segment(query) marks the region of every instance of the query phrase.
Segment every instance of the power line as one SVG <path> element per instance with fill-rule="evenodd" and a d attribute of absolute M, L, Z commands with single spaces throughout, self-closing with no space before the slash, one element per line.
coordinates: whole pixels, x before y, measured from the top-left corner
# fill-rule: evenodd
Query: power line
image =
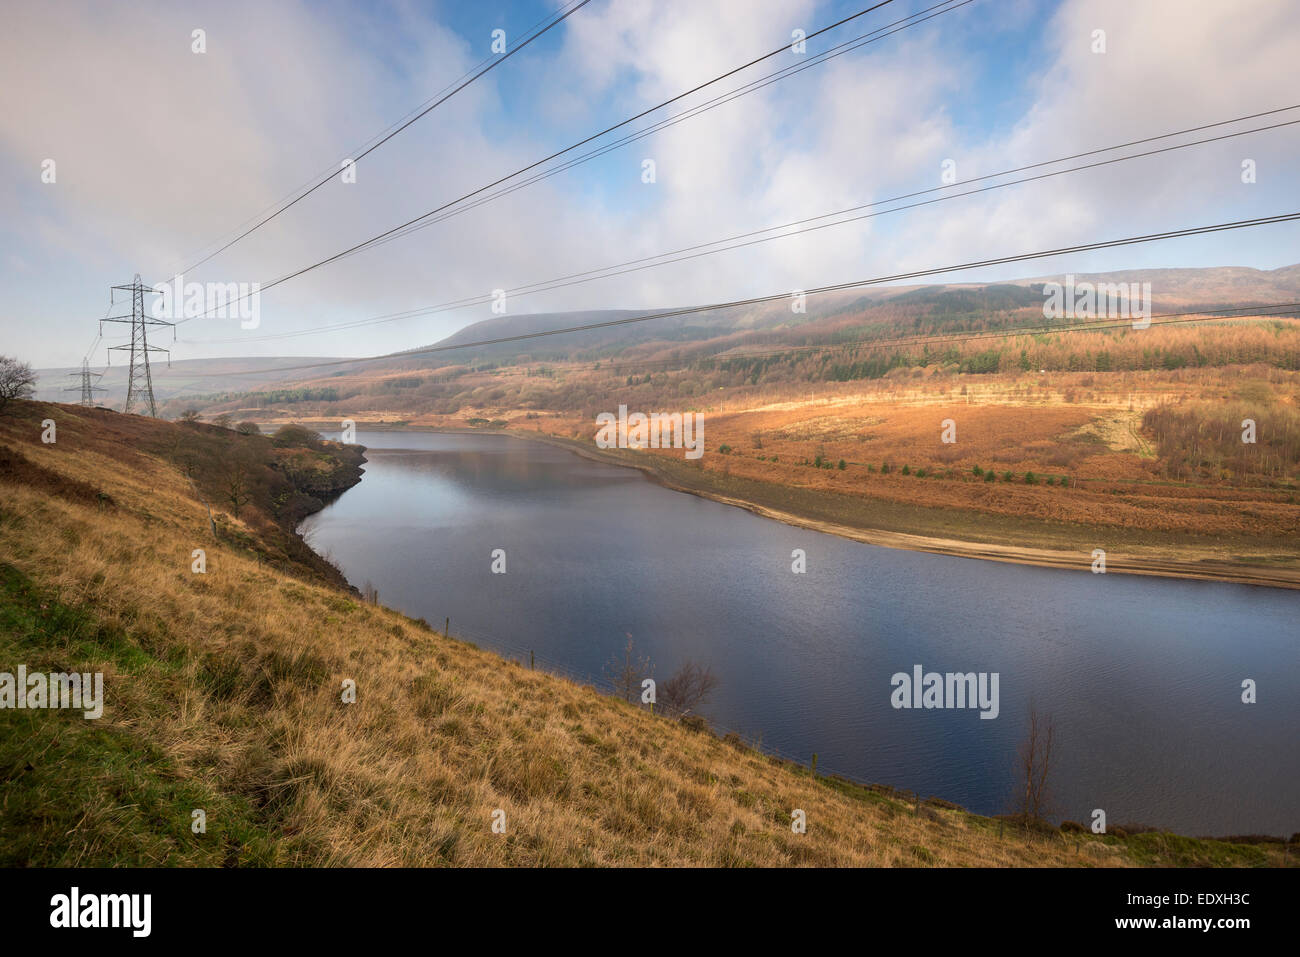
<path fill-rule="evenodd" d="M 789 50 L 791 46 L 787 43 L 776 49 L 683 92 L 533 163 L 447 203 L 318 262 L 261 285 L 260 292 L 344 257 L 431 216 L 486 191 L 631 123 L 765 60 Z M 806 35 L 805 40 L 812 39 L 888 4 L 894 0 L 882 1 Z M 198 316 L 188 318 L 202 318 L 213 310 L 208 310 Z M 238 297 L 235 303 L 248 296 Z"/>
<path fill-rule="evenodd" d="M 110 347 L 109 352 L 116 350 L 130 350 L 130 360 L 127 393 L 123 413 L 131 413 L 137 400 L 147 405 L 149 417 L 157 417 L 149 356 L 150 352 L 168 352 L 170 362 L 169 350 L 147 344 L 147 326 L 173 326 L 171 322 L 155 318 L 146 318 L 144 308 L 144 294 L 154 292 L 142 283 L 140 275 L 136 274 L 131 284 L 112 286 L 111 290 L 124 290 L 132 293 L 132 311 L 130 316 L 116 316 L 104 318 L 101 322 L 118 322 L 131 324 L 131 344 Z"/>
<path fill-rule="evenodd" d="M 467 197 L 496 185 L 491 184 L 346 250 L 315 265 L 260 285 L 260 291 L 331 262 L 347 258 L 370 248 L 375 248 L 482 206 L 677 124 L 700 115 L 726 103 L 860 47 L 969 4 L 975 0 L 943 0 L 941 2 L 824 51 L 803 64 L 781 69 L 667 118 L 552 168 L 482 197 L 471 203 L 457 206 Z M 427 313 L 423 308 L 382 316 L 377 319 L 399 318 Z M 246 342 L 268 337 L 242 337 L 230 340 L 190 340 L 204 342 Z M 462 305 L 488 301 L 491 297 L 455 302 Z M 178 324 L 207 316 L 209 311 L 180 320 Z M 497 184 L 513 178 L 517 173 L 499 180 Z M 342 329 L 352 327 L 352 322 L 339 325 Z M 435 312 L 442 307 L 432 307 Z"/>
<path fill-rule="evenodd" d="M 811 353 L 840 350 L 889 348 L 947 342 L 959 342 L 1028 336 L 1109 330 L 1130 327 L 1132 319 L 1121 321 L 1097 320 L 1049 326 L 1028 326 L 973 332 L 930 333 L 890 338 L 876 337 L 861 337 L 833 342 L 802 345 L 773 346 L 763 351 L 727 351 L 687 358 L 683 357 L 652 360 L 620 360 L 616 358 L 602 359 L 613 369 L 644 368 L 654 366 L 695 365 L 700 363 L 782 357 L 795 353 Z M 1300 306 L 1300 301 L 1235 307 L 1226 307 L 1187 312 L 1155 314 L 1149 317 L 1153 325 L 1163 326 L 1220 319 L 1292 317 Z M 483 370 L 480 374 L 487 376 L 509 376 L 527 374 L 523 371 Z M 363 375 L 342 378 L 368 378 Z"/>
<path fill-rule="evenodd" d="M 1299 119 L 1118 157 L 988 186 L 814 226 L 804 226 L 824 219 L 1011 174 L 1131 146 L 1300 108 L 1298 104 L 1292 106 L 1146 138 L 974 178 L 956 183 L 913 192 L 803 219 L 611 265 L 506 289 L 508 296 L 525 296 L 694 259 L 910 209 L 1084 170 L 1298 124 Z M 418 317 L 490 302 L 494 297 L 489 294 L 449 301 L 434 305 L 311 329 L 262 336 L 190 341 L 202 344 L 277 340 L 332 332 Z M 735 242 L 786 228 L 793 231 L 742 242 Z"/>
<path fill-rule="evenodd" d="M 352 151 L 352 156 L 365 149 L 408 120 L 414 117 L 453 87 L 488 63 L 496 59 L 497 55 L 493 54 L 480 61 L 402 117 L 368 139 Z M 322 177 L 330 178 L 338 172 L 337 159 L 333 164 L 312 176 L 291 191 L 248 218 L 218 239 L 204 246 L 194 255 L 198 255 L 222 242 L 226 237 L 236 233 L 307 188 L 318 179 Z M 525 34 L 534 30 L 550 19 L 550 14 L 526 29 Z M 182 262 L 192 256 L 177 257 L 173 262 Z"/>
<path fill-rule="evenodd" d="M 80 385 L 63 389 L 62 392 L 80 392 L 79 404 L 84 407 L 95 407 L 94 392 L 106 392 L 106 389 L 95 384 L 92 379 L 96 380 L 102 377 L 102 373 L 91 373 L 88 360 L 83 360 L 81 370 L 67 373 L 67 375 L 80 376 Z"/>
<path fill-rule="evenodd" d="M 799 345 L 773 346 L 763 351 L 727 351 L 695 356 L 660 359 L 620 359 L 612 357 L 596 360 L 597 364 L 606 362 L 610 370 L 641 369 L 660 366 L 692 366 L 710 362 L 784 357 L 793 353 L 812 353 L 837 350 L 924 345 L 932 342 L 969 341 L 990 338 L 1003 338 L 1110 330 L 1131 326 L 1131 319 L 1120 322 L 1088 321 L 1050 326 L 1024 327 L 974 332 L 931 333 L 891 338 L 861 337 L 834 342 Z M 1283 318 L 1296 317 L 1300 301 L 1234 307 L 1225 307 L 1189 312 L 1152 314 L 1152 326 L 1176 325 L 1186 322 L 1205 322 L 1220 319 Z M 489 378 L 530 376 L 532 367 L 550 365 L 545 361 L 537 361 L 525 367 L 473 369 L 457 377 L 479 376 Z M 357 374 L 330 376 L 330 382 L 376 381 L 372 376 Z"/>
<path fill-rule="evenodd" d="M 816 287 L 804 291 L 804 296 L 810 296 L 917 278 L 1061 255 L 1099 250 L 1300 220 L 1300 211 L 1197 227 L 1193 227 L 980 260 Z M 679 317 L 724 309 L 765 304 L 789 299 L 791 294 L 784 292 L 775 294 L 658 312 L 644 315 L 442 346 L 433 346 L 372 356 L 287 366 L 247 373 L 196 374 L 196 378 L 225 377 L 261 374 L 271 374 L 395 359 L 415 358 L 439 353 L 633 324 L 658 319 Z"/>
<path fill-rule="evenodd" d="M 377 141 L 351 160 L 355 163 L 387 142 L 459 92 L 543 35 L 583 7 L 592 0 L 577 0 L 577 4 L 562 12 L 543 27 L 504 53 L 492 59 L 490 63 L 441 97 Z M 218 255 L 286 211 L 333 179 L 335 173 L 331 172 L 308 189 L 219 248 L 180 272 L 194 269 Z"/>
<path fill-rule="evenodd" d="M 1120 322 L 1092 321 L 1054 326 L 1022 327 L 974 332 L 937 333 L 889 339 L 858 338 L 841 342 L 776 348 L 763 352 L 719 353 L 692 361 L 721 361 L 779 357 L 794 352 L 812 352 L 842 349 L 873 349 L 956 341 L 965 341 L 1078 332 L 1099 331 L 1130 327 L 1133 320 L 1126 319 Z M 1267 318 L 1292 316 L 1300 306 L 1300 300 L 1295 302 L 1212 309 L 1190 312 L 1157 314 L 1149 317 L 1153 325 L 1173 325 L 1185 322 L 1203 322 L 1207 320 L 1252 317 Z M 610 360 L 612 366 L 619 367 L 623 365 L 616 360 Z M 1240 311 L 1244 316 L 1223 315 Z M 652 360 L 656 363 L 682 360 Z"/>
<path fill-rule="evenodd" d="M 654 123 L 646 127 L 519 182 L 496 191 L 473 202 L 447 211 L 347 253 L 339 258 L 348 258 L 366 249 L 378 247 L 457 216 L 583 164 L 728 103 L 871 43 L 967 5 L 975 0 L 943 0 L 941 2 L 823 51 L 801 64 L 783 68 Z"/>

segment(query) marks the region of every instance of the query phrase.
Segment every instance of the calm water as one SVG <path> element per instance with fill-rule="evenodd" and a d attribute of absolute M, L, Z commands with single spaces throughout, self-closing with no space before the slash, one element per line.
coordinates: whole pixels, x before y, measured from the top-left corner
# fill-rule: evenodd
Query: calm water
<path fill-rule="evenodd" d="M 688 657 L 711 665 L 723 682 L 704 711 L 719 726 L 805 762 L 817 751 L 820 769 L 953 800 L 979 813 L 1011 810 L 1017 752 L 1031 700 L 1055 717 L 1059 763 L 1054 773 L 1055 817 L 1089 822 L 1092 808 L 1105 808 L 1110 825 L 1140 821 L 1194 834 L 1293 833 L 1300 827 L 1300 594 L 1284 590 L 1026 567 L 878 548 L 795 528 L 654 484 L 633 470 L 593 463 L 561 449 L 499 436 L 369 433 L 357 437 L 369 450 L 364 480 L 303 526 L 316 550 L 330 553 L 354 584 L 375 583 L 384 604 L 471 638 L 482 645 L 598 680 L 630 634 L 663 679 Z M 891 677 L 920 663 L 929 672 L 999 672 L 1000 716 L 982 721 L 977 710 L 896 710 L 890 705 Z M 1240 703 L 1242 678 L 1257 680 L 1258 704 Z M 491 573 L 491 551 L 506 550 L 507 574 Z M 791 573 L 791 551 L 807 553 L 807 574 Z"/>

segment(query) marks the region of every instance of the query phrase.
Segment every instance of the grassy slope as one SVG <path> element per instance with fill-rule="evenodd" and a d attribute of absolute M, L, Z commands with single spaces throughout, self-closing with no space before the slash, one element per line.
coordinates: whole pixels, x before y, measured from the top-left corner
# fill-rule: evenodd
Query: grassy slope
<path fill-rule="evenodd" d="M 311 563 L 276 567 L 250 552 L 285 553 L 276 525 L 256 508 L 226 522 L 223 543 L 213 543 L 196 488 L 167 457 L 183 427 L 61 406 L 23 405 L 0 420 L 0 443 L 36 467 L 25 479 L 0 470 L 0 667 L 104 672 L 107 706 L 99 722 L 58 711 L 0 711 L 0 864 L 318 864 L 1097 865 L 1148 864 L 1281 865 L 1291 860 L 1281 846 L 1233 844 L 1150 833 L 1121 838 L 1023 832 L 936 802 L 914 806 L 896 795 L 825 778 L 645 712 L 567 680 L 528 670 L 355 597 Z M 57 445 L 41 446 L 38 421 L 49 416 L 61 423 Z M 191 549 L 207 549 L 207 575 L 190 573 Z M 807 834 L 790 832 L 791 809 L 807 811 Z M 207 834 L 190 833 L 193 808 L 207 811 Z M 507 814 L 507 834 L 492 834 L 491 815 L 499 807 Z M 339 700 L 346 677 L 357 682 L 356 704 Z M 218 461 L 195 455 L 197 474 Z"/>

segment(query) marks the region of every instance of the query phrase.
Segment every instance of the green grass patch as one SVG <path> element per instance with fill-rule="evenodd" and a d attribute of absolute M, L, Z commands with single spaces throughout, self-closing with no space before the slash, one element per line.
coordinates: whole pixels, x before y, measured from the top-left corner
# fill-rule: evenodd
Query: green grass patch
<path fill-rule="evenodd" d="M 111 723 L 110 710 L 119 710 L 114 693 L 123 681 L 134 681 L 137 700 L 143 686 L 151 706 L 169 707 L 166 688 L 176 678 L 181 662 L 149 656 L 126 634 L 100 625 L 84 611 L 57 601 L 11 565 L 0 563 L 0 669 L 14 674 L 21 663 L 31 672 L 98 672 L 110 663 L 115 676 L 105 681 L 106 713 L 100 720 L 86 720 L 78 709 L 0 710 L 0 866 L 214 866 L 278 864 L 281 846 L 277 834 L 256 819 L 252 803 L 240 795 L 223 794 L 201 780 L 188 779 L 161 749 L 128 728 Z M 206 811 L 206 834 L 191 833 L 192 810 Z"/>

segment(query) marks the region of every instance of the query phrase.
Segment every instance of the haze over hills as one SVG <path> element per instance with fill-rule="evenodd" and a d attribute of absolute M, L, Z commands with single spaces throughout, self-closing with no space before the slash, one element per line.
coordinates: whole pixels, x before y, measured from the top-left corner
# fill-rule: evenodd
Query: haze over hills
<path fill-rule="evenodd" d="M 232 357 L 174 360 L 169 364 L 155 355 L 151 360 L 151 372 L 156 400 L 161 404 L 173 399 L 216 392 L 241 390 L 260 387 L 267 380 L 248 378 L 249 373 L 259 373 L 298 362 L 322 361 L 317 357 Z M 79 388 L 78 366 L 35 370 L 38 376 L 36 400 L 50 402 L 75 402 L 78 394 L 62 390 Z M 95 383 L 108 391 L 96 394 L 99 404 L 119 409 L 126 398 L 129 366 L 124 353 L 117 353 L 117 363 L 108 367 L 91 365 L 92 371 L 104 373 Z M 286 372 L 276 377 L 278 381 L 293 381 L 309 373 Z"/>
<path fill-rule="evenodd" d="M 1300 292 L 1300 263 L 1271 270 L 1232 266 L 1205 268 L 1154 268 L 1116 271 L 1101 273 L 1073 273 L 1076 281 L 1103 282 L 1151 282 L 1153 300 L 1169 302 L 1204 302 L 1217 304 L 1228 303 L 1244 305 L 1285 301 L 1288 296 L 1294 299 Z M 1059 274 L 1011 281 L 1018 285 L 1035 284 L 1047 281 L 1063 281 L 1065 276 Z"/>
<path fill-rule="evenodd" d="M 627 320 L 688 307 L 668 305 L 641 309 L 595 310 L 496 316 L 469 324 L 446 338 L 379 361 L 349 362 L 347 357 L 233 357 L 186 359 L 151 364 L 158 403 L 171 409 L 184 399 L 280 389 L 320 379 L 367 377 L 406 371 L 569 360 L 590 361 L 617 358 L 629 361 L 688 362 L 707 356 L 764 348 L 833 343 L 855 338 L 874 325 L 910 323 L 919 331 L 936 331 L 951 322 L 958 332 L 964 327 L 959 318 L 1018 315 L 1021 323 L 1032 320 L 1044 301 L 1043 282 L 1066 282 L 1064 273 L 993 283 L 960 283 L 867 287 L 808 297 L 804 313 L 793 312 L 787 300 L 637 321 Z M 1076 283 L 1149 283 L 1155 313 L 1300 302 L 1300 264 L 1269 270 L 1240 267 L 1146 269 L 1073 274 Z M 44 401 L 75 401 L 76 394 L 62 391 L 78 385 L 74 366 L 39 370 L 38 398 Z M 126 361 L 103 368 L 101 404 L 119 408 L 126 397 Z M 591 330 L 526 338 L 547 330 L 614 322 Z M 469 343 L 523 336 L 519 341 L 473 346 Z"/>
<path fill-rule="evenodd" d="M 842 336 L 847 325 L 872 318 L 872 310 L 888 310 L 892 319 L 903 313 L 916 317 L 1036 310 L 1044 304 L 1043 282 L 1066 282 L 1065 273 L 996 283 L 958 283 L 870 287 L 833 292 L 808 298 L 803 313 L 794 313 L 788 300 L 624 323 L 627 319 L 673 311 L 676 307 L 497 316 L 476 322 L 439 341 L 410 351 L 445 348 L 479 341 L 529 335 L 546 330 L 606 322 L 621 323 L 602 328 L 421 356 L 395 367 L 426 368 L 448 364 L 568 359 L 595 360 L 617 356 L 640 358 L 675 356 L 685 360 L 699 355 L 705 342 L 711 355 L 757 341 L 764 345 L 805 345 L 820 338 Z M 1271 270 L 1236 267 L 1131 270 L 1073 275 L 1076 282 L 1109 283 L 1151 283 L 1152 310 L 1169 312 L 1184 308 L 1202 310 L 1300 301 L 1300 264 Z"/>
<path fill-rule="evenodd" d="M 793 313 L 788 300 L 626 323 L 581 332 L 468 348 L 434 360 L 440 366 L 444 357 L 459 362 L 520 360 L 531 361 L 572 357 L 597 358 L 647 343 L 684 346 L 746 333 L 780 331 L 792 334 L 792 344 L 822 323 L 881 306 L 899 306 L 932 315 L 952 311 L 989 311 L 1037 308 L 1044 303 L 1043 282 L 1066 282 L 1065 273 L 992 283 L 955 283 L 866 287 L 808 297 L 804 313 Z M 1109 283 L 1150 283 L 1153 309 L 1234 307 L 1300 301 L 1300 264 L 1269 270 L 1238 267 L 1146 269 L 1073 274 L 1076 282 Z M 540 313 L 498 316 L 476 322 L 437 342 L 411 350 L 440 349 L 485 340 L 528 335 L 557 328 L 620 321 L 689 307 L 666 305 L 641 309 Z"/>

